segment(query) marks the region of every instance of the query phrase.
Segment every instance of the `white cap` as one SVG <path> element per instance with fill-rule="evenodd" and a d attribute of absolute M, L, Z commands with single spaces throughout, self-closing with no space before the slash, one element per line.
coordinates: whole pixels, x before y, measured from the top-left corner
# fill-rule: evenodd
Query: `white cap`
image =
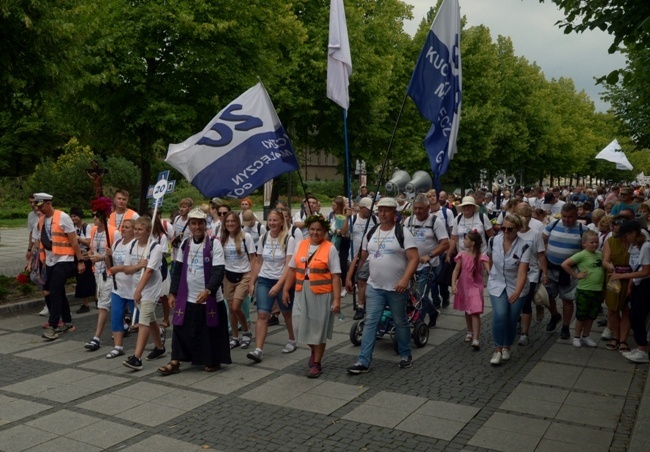
<path fill-rule="evenodd" d="M 371 198 L 367 197 L 362 197 L 358 204 L 360 208 L 363 207 L 370 209 L 372 205 L 372 201 Z"/>
<path fill-rule="evenodd" d="M 399 206 L 394 198 L 387 197 L 383 197 L 377 202 L 376 206 L 379 207 L 389 207 L 396 208 Z"/>
<path fill-rule="evenodd" d="M 42 193 L 35 193 L 33 194 L 34 198 L 34 202 L 36 206 L 40 206 L 45 202 L 53 200 L 53 196 L 49 194 L 41 192 Z"/>

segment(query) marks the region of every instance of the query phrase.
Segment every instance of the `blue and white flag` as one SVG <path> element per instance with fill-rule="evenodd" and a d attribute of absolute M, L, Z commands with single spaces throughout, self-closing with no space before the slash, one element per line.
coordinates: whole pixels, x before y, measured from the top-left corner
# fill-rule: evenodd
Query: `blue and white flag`
<path fill-rule="evenodd" d="M 432 123 L 431 127 L 423 142 L 429 157 L 432 170 L 437 182 L 440 176 L 446 173 L 450 161 L 457 152 L 456 142 L 458 133 L 461 105 L 461 87 L 462 71 L 460 49 L 460 10 L 458 0 L 444 0 L 439 9 L 434 20 L 408 86 L 407 93 L 417 105 L 421 115 Z"/>
<path fill-rule="evenodd" d="M 178 170 L 206 197 L 241 197 L 246 196 L 269 180 L 287 172 L 298 169 L 299 165 L 289 138 L 278 117 L 267 91 L 260 82 L 237 98 L 215 116 L 203 131 L 178 144 L 170 144 L 166 160 L 171 165 Z"/>

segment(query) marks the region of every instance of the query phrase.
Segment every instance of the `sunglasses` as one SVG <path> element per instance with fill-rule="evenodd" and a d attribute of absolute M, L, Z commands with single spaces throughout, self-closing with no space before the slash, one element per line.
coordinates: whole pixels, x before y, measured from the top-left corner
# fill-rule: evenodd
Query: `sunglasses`
<path fill-rule="evenodd" d="M 516 231 L 516 228 L 512 227 L 502 227 L 501 229 L 505 232 L 512 232 Z"/>
<path fill-rule="evenodd" d="M 217 212 L 217 215 L 220 216 L 224 216 L 228 214 L 228 212 Z"/>

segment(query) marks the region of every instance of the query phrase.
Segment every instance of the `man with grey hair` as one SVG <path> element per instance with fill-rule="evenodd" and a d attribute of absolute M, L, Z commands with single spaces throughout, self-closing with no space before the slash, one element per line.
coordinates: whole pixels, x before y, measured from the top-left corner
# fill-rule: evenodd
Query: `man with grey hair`
<path fill-rule="evenodd" d="M 446 252 L 449 247 L 449 238 L 445 223 L 439 219 L 436 215 L 429 212 L 429 200 L 425 194 L 418 194 L 415 198 L 413 204 L 413 214 L 405 220 L 404 225 L 413 235 L 419 253 L 419 264 L 416 271 L 417 291 L 417 297 L 422 303 L 420 311 L 423 319 L 425 314 L 429 315 L 429 328 L 435 327 L 439 312 L 433 304 L 427 293 L 430 289 L 433 299 L 438 300 L 438 288 L 435 281 L 440 269 L 440 255 Z"/>

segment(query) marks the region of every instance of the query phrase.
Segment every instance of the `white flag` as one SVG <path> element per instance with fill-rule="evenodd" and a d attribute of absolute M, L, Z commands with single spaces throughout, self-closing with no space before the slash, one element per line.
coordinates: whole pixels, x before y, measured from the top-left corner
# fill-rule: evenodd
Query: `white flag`
<path fill-rule="evenodd" d="M 615 139 L 596 155 L 595 159 L 602 159 L 616 164 L 616 168 L 620 170 L 632 170 L 633 167 L 625 155 L 616 139 Z"/>
<path fill-rule="evenodd" d="M 349 77 L 352 72 L 352 63 L 343 0 L 331 0 L 330 13 L 327 76 L 327 97 L 345 109 L 349 109 L 349 94 L 348 90 L 349 82 Z"/>

